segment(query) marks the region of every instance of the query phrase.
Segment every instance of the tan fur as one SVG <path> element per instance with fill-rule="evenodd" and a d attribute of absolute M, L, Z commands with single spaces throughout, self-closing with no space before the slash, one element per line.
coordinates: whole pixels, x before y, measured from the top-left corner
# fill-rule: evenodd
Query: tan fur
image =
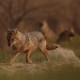
<path fill-rule="evenodd" d="M 42 22 L 43 26 L 41 26 L 41 30 L 44 34 L 44 36 L 45 36 L 47 40 L 53 40 L 54 36 L 55 38 L 55 33 L 51 30 L 47 21 L 48 20 L 43 20 Z"/>
<path fill-rule="evenodd" d="M 19 54 L 21 52 L 25 52 L 26 54 L 26 61 L 30 63 L 32 62 L 30 58 L 31 53 L 38 48 L 39 48 L 46 58 L 48 61 L 49 59 L 47 49 L 50 50 L 57 48 L 57 46 L 47 44 L 46 40 L 44 36 L 41 32 L 36 31 L 28 33 L 24 33 L 26 34 L 20 32 L 16 29 L 11 29 L 13 30 L 8 30 L 7 39 L 9 47 L 10 46 L 13 48 L 14 52 L 9 62 L 9 63 L 13 63 Z"/>

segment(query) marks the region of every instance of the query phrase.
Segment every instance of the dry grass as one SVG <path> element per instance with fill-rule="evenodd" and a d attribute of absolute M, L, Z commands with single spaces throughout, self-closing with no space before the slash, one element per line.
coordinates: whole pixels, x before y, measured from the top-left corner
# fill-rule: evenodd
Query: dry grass
<path fill-rule="evenodd" d="M 71 42 L 67 41 L 60 43 L 60 45 L 63 45 L 61 46 L 65 48 L 59 48 L 53 51 L 51 51 L 50 50 L 49 55 L 52 56 L 51 60 L 53 61 L 47 62 L 45 58 L 41 53 L 39 50 L 36 50 L 32 56 L 33 63 L 31 64 L 29 64 L 25 63 L 25 54 L 19 56 L 18 58 L 13 65 L 10 65 L 4 62 L 7 62 L 11 54 L 11 51 L 8 51 L 6 54 L 0 55 L 0 79 L 3 80 L 27 80 L 25 79 L 30 80 L 80 80 L 80 75 L 79 77 L 80 71 L 80 60 L 79 62 L 80 55 L 79 51 L 80 37 L 78 36 L 76 36 Z"/>

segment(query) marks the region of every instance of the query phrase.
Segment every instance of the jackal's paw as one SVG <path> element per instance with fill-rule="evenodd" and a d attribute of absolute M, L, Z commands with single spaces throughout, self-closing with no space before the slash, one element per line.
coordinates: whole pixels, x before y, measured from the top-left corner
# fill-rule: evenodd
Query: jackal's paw
<path fill-rule="evenodd" d="M 13 63 L 9 62 L 6 64 L 12 66 L 12 64 Z"/>
<path fill-rule="evenodd" d="M 34 62 L 30 61 L 27 61 L 27 63 L 32 64 Z"/>
<path fill-rule="evenodd" d="M 50 62 L 52 60 L 48 59 L 47 62 Z"/>

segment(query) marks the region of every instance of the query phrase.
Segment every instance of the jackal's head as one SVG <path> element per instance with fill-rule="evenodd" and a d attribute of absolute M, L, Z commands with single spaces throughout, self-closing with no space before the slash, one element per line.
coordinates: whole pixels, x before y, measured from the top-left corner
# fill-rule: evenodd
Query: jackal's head
<path fill-rule="evenodd" d="M 12 46 L 16 43 L 18 42 L 17 34 L 18 30 L 16 29 L 8 29 L 7 36 L 8 46 Z"/>

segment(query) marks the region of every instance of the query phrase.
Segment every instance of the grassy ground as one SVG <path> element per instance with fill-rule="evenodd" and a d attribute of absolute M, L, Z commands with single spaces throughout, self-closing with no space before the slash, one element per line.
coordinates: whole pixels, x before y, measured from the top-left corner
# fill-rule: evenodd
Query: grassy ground
<path fill-rule="evenodd" d="M 23 65 L 19 65 L 18 63 L 18 66 L 13 65 L 15 66 L 11 66 L 7 65 L 9 66 L 6 65 L 0 66 L 0 80 L 80 80 L 80 67 L 74 67 L 74 66 L 70 64 L 66 64 L 62 66 L 58 65 L 54 67 L 52 67 L 47 65 L 44 67 L 48 66 L 47 69 L 43 68 L 44 66 L 43 65 L 45 64 L 39 64 L 38 66 L 38 64 L 34 66 L 32 64 L 26 65 L 27 64 Z M 31 65 L 33 68 L 30 68 Z M 42 71 L 41 68 L 40 67 L 42 67 Z"/>
<path fill-rule="evenodd" d="M 61 46 L 69 49 L 72 49 L 79 59 L 80 57 L 80 36 L 78 36 L 74 37 L 71 41 L 65 41 L 60 43 Z"/>
<path fill-rule="evenodd" d="M 8 52 L 1 54 L 0 55 L 0 80 L 80 80 L 80 65 L 78 65 L 71 63 L 68 64 L 64 63 L 57 63 L 56 61 L 50 62 L 46 63 L 48 62 L 43 62 L 46 61 L 45 57 L 43 56 L 39 50 L 34 51 L 34 55 L 33 53 L 32 56 L 31 56 L 34 63 L 32 64 L 26 64 L 25 61 L 25 54 L 21 54 L 16 61 L 17 63 L 13 65 L 9 65 L 5 63 L 9 60 L 9 59 L 11 55 L 11 52 L 13 51 L 9 50 Z M 68 48 L 73 50 L 74 51 L 76 56 L 79 58 L 80 58 L 80 37 L 78 36 L 77 36 L 71 41 L 66 41 L 59 43 L 62 47 Z M 20 63 L 21 62 L 23 63 Z M 2 64 L 3 63 L 5 64 Z M 21 64 L 18 64 L 19 63 Z"/>

